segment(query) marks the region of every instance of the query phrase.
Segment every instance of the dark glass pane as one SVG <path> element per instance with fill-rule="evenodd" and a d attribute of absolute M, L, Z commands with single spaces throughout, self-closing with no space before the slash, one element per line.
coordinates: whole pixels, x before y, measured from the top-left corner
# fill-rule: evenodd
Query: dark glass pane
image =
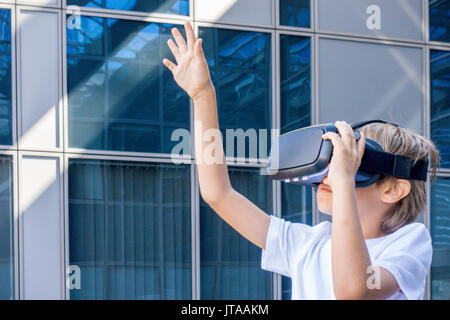
<path fill-rule="evenodd" d="M 440 51 L 430 50 L 430 57 L 431 89 L 431 137 L 438 147 L 441 157 L 441 167 L 450 168 L 450 51 Z"/>
<path fill-rule="evenodd" d="M 69 160 L 69 231 L 70 265 L 80 266 L 81 275 L 81 290 L 71 289 L 71 299 L 191 299 L 192 295 L 191 231 L 190 172 L 189 166 L 177 166 L 170 164 L 161 164 L 92 160 Z"/>
<path fill-rule="evenodd" d="M 68 29 L 67 37 L 68 41 L 67 47 L 68 57 L 67 61 L 69 132 L 69 145 L 73 148 L 137 152 L 154 152 L 171 153 L 174 144 L 166 132 L 180 128 L 188 129 L 190 123 L 189 96 L 177 86 L 171 73 L 162 63 L 164 56 L 174 60 L 166 44 L 171 35 L 170 30 L 174 25 L 93 17 L 81 17 L 80 29 Z"/>
<path fill-rule="evenodd" d="M 281 102 L 281 133 L 285 133 L 289 131 L 311 125 L 311 41 L 309 37 L 303 37 L 287 35 L 280 35 L 280 78 L 281 94 L 280 98 Z"/>
<path fill-rule="evenodd" d="M 429 38 L 433 41 L 437 41 L 450 42 L 450 2 L 446 0 L 429 0 Z"/>
<path fill-rule="evenodd" d="M 93 8 L 98 8 L 118 10 L 136 11 L 145 12 L 152 12 L 185 15 L 189 15 L 189 0 L 67 0 L 67 5 L 72 5 L 83 6 Z"/>
<path fill-rule="evenodd" d="M 199 35 L 204 41 L 204 52 L 210 68 L 211 75 L 216 91 L 218 102 L 219 125 L 225 141 L 224 146 L 228 142 L 226 138 L 226 129 L 235 130 L 242 128 L 243 132 L 256 137 L 257 156 L 266 159 L 267 155 L 258 143 L 265 142 L 269 151 L 270 149 L 271 110 L 272 106 L 271 95 L 272 86 L 271 75 L 271 45 L 270 34 L 255 32 L 208 28 L 199 28 Z M 226 150 L 228 156 L 244 156 L 244 154 L 239 155 L 237 151 L 238 138 L 234 138 L 235 142 L 235 149 Z M 249 148 L 252 143 L 245 142 L 245 158 L 251 155 Z"/>
<path fill-rule="evenodd" d="M 13 161 L 11 156 L 0 155 L 0 300 L 9 300 L 14 299 L 14 264 L 13 225 L 14 221 L 13 200 Z"/>
<path fill-rule="evenodd" d="M 205 202 L 201 201 L 200 214 L 200 252 L 201 274 L 201 299 L 273 299 L 272 274 L 261 269 L 261 249 L 245 239 L 220 218 Z M 272 183 L 268 177 L 259 174 L 259 169 L 251 168 L 241 168 L 229 167 L 229 171 L 231 182 L 235 190 L 239 192 L 268 214 L 272 214 Z"/>
<path fill-rule="evenodd" d="M 449 212 L 450 204 L 450 178 L 438 178 L 432 186 L 431 191 L 431 216 L 430 220 L 433 249 L 433 257 L 431 269 L 431 298 L 441 300 L 450 300 L 450 216 Z"/>
<path fill-rule="evenodd" d="M 280 25 L 290 26 L 295 27 L 299 27 L 310 28 L 311 21 L 310 16 L 310 0 L 280 0 L 279 3 L 280 21 Z"/>
<path fill-rule="evenodd" d="M 0 9 L 0 145 L 12 145 L 13 141 L 12 140 L 12 71 L 11 48 L 11 13 L 9 9 Z"/>
<path fill-rule="evenodd" d="M 302 223 L 312 226 L 312 188 L 286 183 L 281 183 L 281 217 L 286 220 L 295 223 Z M 290 300 L 291 296 L 292 282 L 290 278 L 282 276 L 282 300 Z"/>

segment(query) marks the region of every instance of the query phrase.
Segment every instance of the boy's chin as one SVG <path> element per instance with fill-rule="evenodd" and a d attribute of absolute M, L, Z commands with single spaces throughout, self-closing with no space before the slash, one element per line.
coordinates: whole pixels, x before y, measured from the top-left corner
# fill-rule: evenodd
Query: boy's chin
<path fill-rule="evenodd" d="M 332 199 L 329 199 L 332 197 L 323 198 L 319 196 L 317 198 L 318 209 L 321 213 L 329 215 L 333 214 L 332 213 Z"/>
<path fill-rule="evenodd" d="M 329 215 L 331 216 L 332 214 L 332 212 L 330 208 L 324 208 L 320 206 L 319 205 L 318 209 L 322 214 Z"/>

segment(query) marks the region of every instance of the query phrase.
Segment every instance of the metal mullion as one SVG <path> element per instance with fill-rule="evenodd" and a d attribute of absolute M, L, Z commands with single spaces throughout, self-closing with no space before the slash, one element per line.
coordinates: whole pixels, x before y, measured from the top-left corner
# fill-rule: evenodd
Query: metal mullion
<path fill-rule="evenodd" d="M 272 76 L 273 82 L 272 81 L 273 103 L 273 115 L 272 128 L 275 129 L 271 131 L 272 146 L 280 135 L 281 121 L 281 98 L 280 91 L 281 93 L 280 66 L 280 52 L 281 48 L 280 43 L 280 31 L 276 31 L 272 36 L 273 40 L 273 49 L 272 68 L 273 72 Z M 281 185 L 280 181 L 272 181 L 272 193 L 274 211 L 273 215 L 277 217 L 281 217 Z M 282 300 L 282 278 L 280 274 L 274 273 L 272 274 L 273 281 L 273 300 Z M 277 27 L 279 22 L 278 20 L 279 16 L 278 8 L 279 0 L 276 0 L 277 12 Z"/>
<path fill-rule="evenodd" d="M 191 9 L 193 0 L 189 0 L 189 7 L 190 7 L 188 16 L 177 14 L 172 14 L 153 12 L 136 11 L 128 10 L 109 9 L 103 8 L 96 8 L 81 6 L 79 8 L 82 13 L 87 12 L 87 13 L 112 14 L 119 16 L 131 17 L 140 18 L 156 18 L 165 20 L 169 19 L 174 20 L 184 21 L 188 20 L 192 17 L 191 13 Z M 61 6 L 62 10 L 66 10 L 72 6 L 67 6 L 67 0 L 63 0 Z"/>
<path fill-rule="evenodd" d="M 93 9 L 85 7 L 81 7 L 79 12 L 81 16 L 91 17 L 106 18 L 110 18 L 122 20 L 139 21 L 169 24 L 174 24 L 182 26 L 184 22 L 189 20 L 189 17 L 183 17 L 183 19 L 176 19 L 173 14 L 163 18 L 159 15 L 149 14 L 138 15 L 128 14 L 123 13 L 127 11 L 117 11 L 106 9 L 93 10 Z M 68 9 L 66 7 L 62 9 L 63 14 L 67 13 Z"/>
<path fill-rule="evenodd" d="M 192 99 L 190 99 L 190 131 L 191 157 L 194 159 L 191 165 L 191 233 L 192 231 L 191 238 L 192 256 L 191 260 L 192 268 L 192 300 L 201 300 L 201 268 L 200 245 L 200 216 L 199 183 L 197 171 L 196 160 L 194 132 L 195 125 L 194 110 L 194 104 Z M 192 4 L 191 9 L 192 11 L 193 27 L 196 39 L 198 38 L 198 27 L 195 18 L 195 13 L 194 0 L 189 0 Z"/>

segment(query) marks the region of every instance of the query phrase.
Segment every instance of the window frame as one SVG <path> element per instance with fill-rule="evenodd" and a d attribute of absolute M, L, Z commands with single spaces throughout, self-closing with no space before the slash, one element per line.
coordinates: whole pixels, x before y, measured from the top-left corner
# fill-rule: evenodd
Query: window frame
<path fill-rule="evenodd" d="M 443 49 L 446 50 L 450 49 L 450 42 L 438 41 L 434 40 L 430 40 L 430 20 L 429 0 L 422 0 L 426 3 L 424 4 L 425 8 L 425 15 L 426 23 L 425 28 L 426 40 L 426 44 L 430 46 L 440 46 L 448 49 Z M 449 33 L 450 31 L 450 24 L 449 26 Z"/>
<path fill-rule="evenodd" d="M 83 16 L 86 13 L 101 13 L 117 15 L 129 17 L 132 16 L 147 18 L 160 18 L 166 20 L 181 20 L 183 21 L 188 20 L 192 20 L 194 11 L 193 10 L 194 0 L 189 0 L 189 15 L 171 14 L 148 12 L 125 10 L 109 9 L 101 8 L 83 7 L 79 7 Z M 72 5 L 67 5 L 67 0 L 56 0 L 58 1 L 62 1 L 62 7 L 63 11 L 67 11 Z"/>
<path fill-rule="evenodd" d="M 13 224 L 12 228 L 13 232 L 12 238 L 11 240 L 13 244 L 13 290 L 14 288 L 13 296 L 15 300 L 20 299 L 19 277 L 21 273 L 20 271 L 19 258 L 20 253 L 19 248 L 19 221 L 18 198 L 18 157 L 17 152 L 12 150 L 0 150 L 0 155 L 5 156 L 9 156 L 12 158 L 13 166 L 11 176 L 12 181 L 13 185 L 12 191 L 13 195 L 13 220 Z"/>
<path fill-rule="evenodd" d="M 11 109 L 12 133 L 12 138 L 11 145 L 0 145 L 0 149 L 5 150 L 18 150 L 17 125 L 17 86 L 16 88 L 17 80 L 17 66 L 16 61 L 17 57 L 16 42 L 16 7 L 11 0 L 11 4 L 4 3 L 0 3 L 0 9 L 9 9 L 10 11 L 11 23 L 10 27 L 11 31 L 11 92 Z"/>
<path fill-rule="evenodd" d="M 165 158 L 170 159 L 173 157 L 182 160 L 187 160 L 192 159 L 192 155 L 183 155 L 185 156 L 176 155 L 172 156 L 170 153 L 142 152 L 103 150 L 76 148 L 70 147 L 69 142 L 69 118 L 68 87 L 67 56 L 67 18 L 66 20 L 67 11 L 63 10 L 62 21 L 63 19 L 62 28 L 62 47 L 63 65 L 62 69 L 63 75 L 63 96 L 64 132 L 63 136 L 64 144 L 64 153 L 74 153 L 98 155 L 110 156 L 123 155 L 123 156 Z M 82 16 L 96 17 L 109 19 L 108 18 L 131 21 L 136 21 L 154 23 L 168 23 L 176 25 L 181 29 L 183 26 L 183 22 L 179 20 L 143 17 L 137 16 L 126 16 L 117 14 L 93 12 L 82 10 Z"/>
<path fill-rule="evenodd" d="M 117 155 L 113 156 L 108 156 L 84 154 L 65 154 L 63 159 L 64 167 L 64 201 L 63 205 L 64 209 L 64 237 L 63 241 L 64 253 L 64 270 L 68 270 L 70 263 L 69 232 L 69 160 L 89 160 L 112 161 L 135 162 L 153 163 L 156 164 L 167 163 L 174 164 L 171 160 L 163 157 L 157 158 L 146 158 L 122 156 Z M 196 286 L 197 276 L 196 264 L 195 259 L 197 255 L 197 237 L 195 233 L 198 230 L 197 225 L 196 213 L 194 209 L 195 205 L 194 201 L 197 202 L 198 190 L 195 189 L 195 184 L 193 179 L 195 177 L 193 161 L 191 160 L 182 163 L 189 166 L 190 173 L 191 211 L 191 288 L 192 300 L 195 300 L 197 290 Z M 70 289 L 64 286 L 65 290 L 64 295 L 64 300 L 70 300 Z"/>
<path fill-rule="evenodd" d="M 275 27 L 277 31 L 287 31 L 308 32 L 315 32 L 316 28 L 316 24 L 315 23 L 316 19 L 315 10 L 316 3 L 315 0 L 309 0 L 310 4 L 310 28 L 300 27 L 288 26 L 280 24 L 280 0 L 274 0 L 274 9 L 276 20 Z"/>
<path fill-rule="evenodd" d="M 422 27 L 422 39 L 418 40 L 405 38 L 392 37 L 388 36 L 382 36 L 363 34 L 354 33 L 350 32 L 345 32 L 320 29 L 319 24 L 318 0 L 314 0 L 314 21 L 315 25 L 314 28 L 314 32 L 321 35 L 333 35 L 338 36 L 360 38 L 364 41 L 377 40 L 382 40 L 398 42 L 402 42 L 416 44 L 425 44 L 427 39 L 427 27 L 429 26 L 428 21 L 428 4 L 427 0 L 422 0 L 422 19 L 421 23 Z"/>

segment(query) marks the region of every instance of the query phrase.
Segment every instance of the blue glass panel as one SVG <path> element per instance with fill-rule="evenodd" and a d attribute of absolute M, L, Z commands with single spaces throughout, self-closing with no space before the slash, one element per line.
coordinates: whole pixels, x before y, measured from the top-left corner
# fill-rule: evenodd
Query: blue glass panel
<path fill-rule="evenodd" d="M 240 235 L 220 218 L 203 200 L 200 207 L 200 245 L 201 283 L 201 299 L 273 299 L 272 274 L 261 269 L 261 249 L 251 243 Z M 272 183 L 268 177 L 259 174 L 259 170 L 254 168 L 241 168 L 229 167 L 230 180 L 235 190 L 239 192 L 268 214 L 272 214 Z"/>
<path fill-rule="evenodd" d="M 280 35 L 280 79 L 281 93 L 280 97 L 281 105 L 281 133 L 283 133 L 296 129 L 311 125 L 311 41 L 309 37 L 303 37 L 287 35 Z"/>
<path fill-rule="evenodd" d="M 429 38 L 433 41 L 437 41 L 450 42 L 450 2 L 446 0 L 436 0 L 432 1 L 429 1 Z"/>
<path fill-rule="evenodd" d="M 441 167 L 450 168 L 450 51 L 440 51 L 430 50 L 431 95 L 431 135 L 432 139 L 436 144 L 440 152 L 441 158 Z"/>
<path fill-rule="evenodd" d="M 280 21 L 280 25 L 295 27 L 299 27 L 310 28 L 311 21 L 310 6 L 310 0 L 280 0 L 279 3 Z"/>
<path fill-rule="evenodd" d="M 218 105 L 218 113 L 221 132 L 226 142 L 226 129 L 242 129 L 245 133 L 249 129 L 260 140 L 267 142 L 267 150 L 270 150 L 271 110 L 272 106 L 271 95 L 272 86 L 271 75 L 271 36 L 267 33 L 208 28 L 199 28 L 199 37 L 203 38 L 205 56 L 208 62 L 212 79 L 216 90 Z M 265 152 L 258 145 L 257 153 L 260 158 L 267 158 Z M 250 153 L 249 148 L 250 143 L 246 142 L 245 156 L 249 157 Z M 236 147 L 231 153 L 227 153 L 228 156 L 239 156 Z M 264 133 L 260 134 L 260 130 L 266 130 L 267 139 L 265 139 Z M 238 142 L 236 138 L 235 146 Z"/>
<path fill-rule="evenodd" d="M 14 221 L 13 200 L 13 161 L 11 156 L 6 156 L 0 155 L 0 300 L 14 299 L 14 260 L 13 237 L 13 225 Z"/>
<path fill-rule="evenodd" d="M 11 13 L 9 9 L 0 9 L 0 145 L 12 145 L 12 77 L 11 45 Z"/>
<path fill-rule="evenodd" d="M 438 178 L 432 186 L 431 191 L 431 232 L 433 247 L 433 257 L 431 269 L 431 299 L 450 300 L 450 216 L 449 212 L 450 204 L 450 178 Z"/>
<path fill-rule="evenodd" d="M 92 160 L 69 160 L 69 241 L 70 265 L 79 265 L 81 272 L 81 290 L 71 289 L 71 299 L 130 299 L 134 300 L 149 299 L 191 299 L 192 295 L 191 231 L 190 170 L 189 166 L 177 166 L 170 164 L 161 164 Z"/>
<path fill-rule="evenodd" d="M 170 153 L 176 143 L 171 141 L 169 131 L 181 128 L 188 129 L 190 124 L 189 96 L 177 86 L 171 73 L 162 63 L 164 56 L 174 60 L 165 42 L 170 38 L 173 25 L 134 21 L 82 16 L 80 23 L 81 28 L 67 29 L 67 63 L 69 134 L 69 145 L 73 148 L 120 151 L 164 153 Z"/>
<path fill-rule="evenodd" d="M 281 183 L 281 215 L 283 219 L 296 223 L 302 223 L 312 226 L 312 189 L 308 187 L 285 183 Z M 290 278 L 282 276 L 282 300 L 291 300 L 291 294 L 292 282 Z"/>
<path fill-rule="evenodd" d="M 189 15 L 189 0 L 67 0 L 67 5 L 72 5 L 83 6 L 93 8 L 98 8 L 118 10 L 136 11 L 145 12 L 165 13 L 170 14 Z"/>

